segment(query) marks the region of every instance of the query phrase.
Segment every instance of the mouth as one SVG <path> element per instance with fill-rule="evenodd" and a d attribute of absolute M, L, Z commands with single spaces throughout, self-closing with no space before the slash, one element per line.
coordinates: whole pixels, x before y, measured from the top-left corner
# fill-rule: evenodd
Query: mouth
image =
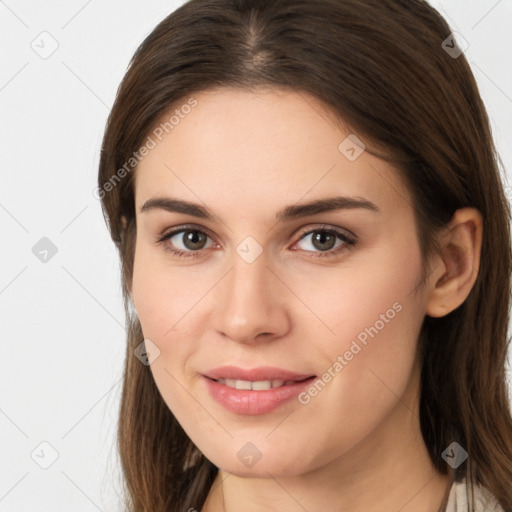
<path fill-rule="evenodd" d="M 265 382 L 270 382 L 272 387 L 272 382 L 277 382 L 276 387 L 280 386 L 287 382 L 298 382 L 316 376 L 310 373 L 300 373 L 276 367 L 267 366 L 263 366 L 250 369 L 234 366 L 222 366 L 210 370 L 204 373 L 204 376 L 216 381 L 226 381 L 230 386 L 231 381 L 252 382 L 250 383 Z"/>
<path fill-rule="evenodd" d="M 316 375 L 301 374 L 277 368 L 263 367 L 250 370 L 226 366 L 208 372 L 202 375 L 210 397 L 229 411 L 237 414 L 250 415 L 259 415 L 268 413 L 282 406 L 297 396 L 316 379 Z"/>
<path fill-rule="evenodd" d="M 244 390 L 263 391 L 292 385 L 315 378 L 317 376 L 312 376 L 297 380 L 284 380 L 280 379 L 264 380 L 253 381 L 247 380 L 223 378 L 219 379 L 214 379 L 207 377 L 208 379 L 233 389 Z"/>

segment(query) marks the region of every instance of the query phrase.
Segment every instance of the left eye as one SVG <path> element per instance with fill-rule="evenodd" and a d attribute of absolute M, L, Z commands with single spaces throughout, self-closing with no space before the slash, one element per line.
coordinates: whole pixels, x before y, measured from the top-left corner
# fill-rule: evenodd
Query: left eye
<path fill-rule="evenodd" d="M 349 246 L 355 244 L 355 239 L 344 233 L 335 229 L 318 228 L 304 233 L 297 244 L 310 238 L 304 249 L 305 251 L 312 252 L 328 253 L 326 255 L 338 252 L 334 250 L 342 246 Z M 323 256 L 323 254 L 319 254 L 319 256 Z"/>

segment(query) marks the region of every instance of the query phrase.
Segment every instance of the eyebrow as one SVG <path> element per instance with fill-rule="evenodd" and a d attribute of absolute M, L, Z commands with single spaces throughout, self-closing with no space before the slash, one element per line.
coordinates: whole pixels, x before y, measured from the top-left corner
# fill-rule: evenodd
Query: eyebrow
<path fill-rule="evenodd" d="M 298 204 L 285 207 L 276 214 L 275 218 L 276 222 L 284 222 L 316 214 L 339 210 L 360 209 L 365 209 L 379 213 L 380 209 L 372 202 L 360 197 L 356 197 L 336 196 L 312 201 L 307 203 Z M 176 199 L 169 197 L 161 197 L 147 200 L 142 206 L 140 212 L 142 213 L 156 209 L 160 209 L 171 212 L 182 213 L 209 220 L 214 222 L 219 218 L 210 210 L 206 207 L 199 204 Z"/>

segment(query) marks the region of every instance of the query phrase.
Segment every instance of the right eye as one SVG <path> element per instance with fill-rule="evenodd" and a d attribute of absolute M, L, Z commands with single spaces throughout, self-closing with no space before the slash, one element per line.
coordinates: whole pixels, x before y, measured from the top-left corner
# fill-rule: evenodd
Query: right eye
<path fill-rule="evenodd" d="M 162 243 L 166 251 L 179 258 L 185 258 L 190 257 L 195 258 L 201 256 L 201 251 L 206 248 L 211 246 L 213 243 L 208 246 L 205 245 L 210 237 L 205 232 L 190 226 L 186 226 L 168 232 L 159 239 L 159 243 Z"/>

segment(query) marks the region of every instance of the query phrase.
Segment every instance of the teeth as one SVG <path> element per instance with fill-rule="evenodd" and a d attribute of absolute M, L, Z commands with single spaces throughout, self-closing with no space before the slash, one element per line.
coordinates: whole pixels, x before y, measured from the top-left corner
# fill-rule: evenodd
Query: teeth
<path fill-rule="evenodd" d="M 236 389 L 247 390 L 251 390 L 251 381 L 237 380 L 235 382 L 235 387 Z"/>
<path fill-rule="evenodd" d="M 243 390 L 265 390 L 295 383 L 295 381 L 272 380 L 260 381 L 250 381 L 230 379 L 219 379 L 216 381 L 231 388 Z"/>

